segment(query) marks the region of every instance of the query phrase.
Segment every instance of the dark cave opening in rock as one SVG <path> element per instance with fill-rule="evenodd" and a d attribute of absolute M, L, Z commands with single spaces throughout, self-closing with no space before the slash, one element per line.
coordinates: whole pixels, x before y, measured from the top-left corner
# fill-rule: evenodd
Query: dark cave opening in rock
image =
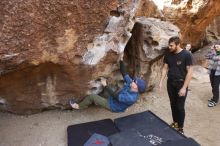
<path fill-rule="evenodd" d="M 141 52 L 142 49 L 143 51 L 143 25 L 139 23 L 135 23 L 135 24 L 131 33 L 132 33 L 132 36 L 129 40 L 124 50 L 124 60 L 127 66 L 127 70 L 128 72 L 132 77 L 137 76 L 138 76 L 140 72 L 141 62 L 140 58 Z"/>

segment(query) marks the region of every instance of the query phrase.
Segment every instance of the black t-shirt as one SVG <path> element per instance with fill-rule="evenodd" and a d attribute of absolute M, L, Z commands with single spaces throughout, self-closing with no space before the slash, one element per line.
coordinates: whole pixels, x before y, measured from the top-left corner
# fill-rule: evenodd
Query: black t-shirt
<path fill-rule="evenodd" d="M 186 67 L 191 65 L 193 64 L 192 60 L 192 56 L 189 51 L 183 49 L 182 51 L 176 54 L 172 53 L 167 51 L 164 58 L 164 63 L 168 64 L 168 78 L 170 79 L 177 80 L 181 79 L 185 80 L 185 78 L 187 73 L 187 69 Z"/>

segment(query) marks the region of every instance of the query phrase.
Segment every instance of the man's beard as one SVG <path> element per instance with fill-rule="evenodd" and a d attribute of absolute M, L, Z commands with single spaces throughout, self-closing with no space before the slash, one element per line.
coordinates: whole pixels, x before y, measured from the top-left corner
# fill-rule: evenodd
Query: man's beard
<path fill-rule="evenodd" d="M 176 53 L 177 51 L 177 47 L 175 47 L 175 48 L 171 50 L 170 49 L 168 50 L 172 53 Z"/>

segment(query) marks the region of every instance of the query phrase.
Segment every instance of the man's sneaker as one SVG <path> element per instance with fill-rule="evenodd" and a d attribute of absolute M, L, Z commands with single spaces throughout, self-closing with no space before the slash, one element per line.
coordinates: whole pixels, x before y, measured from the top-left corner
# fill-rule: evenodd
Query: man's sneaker
<path fill-rule="evenodd" d="M 214 101 L 209 101 L 208 106 L 208 107 L 212 107 L 216 106 L 217 103 Z"/>
<path fill-rule="evenodd" d="M 171 127 L 177 130 L 179 127 L 177 122 L 174 122 L 170 124 Z"/>
<path fill-rule="evenodd" d="M 177 131 L 182 134 L 184 134 L 183 128 L 178 128 L 178 130 Z"/>

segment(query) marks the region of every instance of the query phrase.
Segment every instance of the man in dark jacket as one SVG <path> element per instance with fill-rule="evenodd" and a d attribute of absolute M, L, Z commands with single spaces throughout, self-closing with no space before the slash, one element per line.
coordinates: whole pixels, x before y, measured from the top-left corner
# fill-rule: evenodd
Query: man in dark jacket
<path fill-rule="evenodd" d="M 112 91 L 112 89 L 108 87 L 106 82 L 105 80 L 101 80 L 103 87 L 104 85 L 104 90 L 106 90 L 110 96 L 108 97 L 107 98 L 107 99 L 95 94 L 90 95 L 86 96 L 82 102 L 78 103 L 77 103 L 73 100 L 70 101 L 70 104 L 73 109 L 84 109 L 86 108 L 93 103 L 107 109 L 112 111 L 113 112 L 121 112 L 125 111 L 128 107 L 132 105 L 137 101 L 139 94 L 144 92 L 146 87 L 146 82 L 143 80 L 137 77 L 133 79 L 130 77 L 126 71 L 125 66 L 123 60 L 123 55 L 121 55 L 120 62 L 120 71 L 124 79 L 125 83 L 122 89 L 118 92 L 117 93 Z"/>

